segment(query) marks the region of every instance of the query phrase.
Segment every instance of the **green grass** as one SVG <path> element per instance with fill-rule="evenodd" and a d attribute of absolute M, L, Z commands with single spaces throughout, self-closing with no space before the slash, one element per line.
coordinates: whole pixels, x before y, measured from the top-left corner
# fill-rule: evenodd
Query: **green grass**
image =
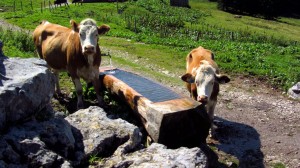
<path fill-rule="evenodd" d="M 200 4 L 198 0 L 190 0 L 190 4 L 192 8 L 196 8 L 210 14 L 210 16 L 205 19 L 204 23 L 207 24 L 215 25 L 219 27 L 223 27 L 233 31 L 242 30 L 258 34 L 260 35 L 273 36 L 277 38 L 283 38 L 289 40 L 296 41 L 300 41 L 300 35 L 299 37 L 300 29 L 300 19 L 284 18 L 278 18 L 278 20 L 268 20 L 246 16 L 242 16 L 242 18 L 235 18 L 234 15 L 223 11 L 217 10 L 217 3 L 212 2 L 202 1 Z"/>
<path fill-rule="evenodd" d="M 19 32 L 15 32 L 11 30 L 3 29 L 0 26 L 0 40 L 4 42 L 4 46 L 2 50 L 3 50 L 5 55 L 7 55 L 11 57 L 20 57 L 27 58 L 32 57 L 36 55 L 34 51 L 33 41 L 30 33 L 25 31 Z"/>
<path fill-rule="evenodd" d="M 41 14 L 40 1 L 33 5 L 33 9 L 28 8 L 14 12 L 10 9 L 8 12 L 0 13 L 0 17 L 11 23 L 32 31 L 42 19 L 69 27 L 69 20 L 74 19 L 78 22 L 87 17 L 91 17 L 98 21 L 100 24 L 104 23 L 111 26 L 111 31 L 104 37 L 100 41 L 100 45 L 113 49 L 127 52 L 133 56 L 127 59 L 115 55 L 114 61 L 121 64 L 131 66 L 135 69 L 149 73 L 153 76 L 157 76 L 168 81 L 178 82 L 178 76 L 185 71 L 185 57 L 190 50 L 200 45 L 215 52 L 216 56 L 216 60 L 222 71 L 233 75 L 237 74 L 254 76 L 264 79 L 274 86 L 285 90 L 300 80 L 299 72 L 300 68 L 299 63 L 300 47 L 299 43 L 300 39 L 300 21 L 296 19 L 284 18 L 280 18 L 277 20 L 266 20 L 245 16 L 241 18 L 235 18 L 232 14 L 217 10 L 217 4 L 213 2 L 209 2 L 205 0 L 190 0 L 191 9 L 177 8 L 170 7 L 167 0 L 164 5 L 157 0 L 148 1 L 144 0 L 130 1 L 123 3 L 89 3 L 79 6 L 70 5 L 70 8 L 64 6 L 53 10 L 45 9 Z M 16 48 L 15 45 L 11 44 L 4 49 L 10 55 L 22 55 L 23 50 Z M 155 69 L 165 70 L 175 74 L 172 77 L 162 74 Z M 12 0 L 2 0 L 0 6 L 11 6 Z M 120 37 L 132 40 L 130 42 L 113 37 Z M 25 55 L 31 54 L 35 50 L 29 50 Z M 24 6 L 28 5 L 29 2 L 23 2 Z M 121 11 L 119 14 L 116 6 Z M 141 60 L 136 62 L 133 60 Z"/>
<path fill-rule="evenodd" d="M 275 163 L 273 166 L 273 168 L 285 168 L 286 166 L 282 163 Z"/>

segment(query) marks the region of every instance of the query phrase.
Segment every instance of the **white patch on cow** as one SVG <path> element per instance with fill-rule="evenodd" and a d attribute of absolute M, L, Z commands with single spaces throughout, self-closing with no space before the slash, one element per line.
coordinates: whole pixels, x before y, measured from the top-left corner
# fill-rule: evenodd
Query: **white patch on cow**
<path fill-rule="evenodd" d="M 80 81 L 80 79 L 76 78 L 73 80 L 76 90 L 77 94 L 77 108 L 82 108 L 83 106 L 83 102 L 82 89 L 82 85 Z"/>
<path fill-rule="evenodd" d="M 38 44 L 41 45 L 42 45 L 42 36 L 39 36 L 38 40 Z"/>
<path fill-rule="evenodd" d="M 207 65 L 203 64 L 197 69 L 196 78 L 195 76 L 195 81 L 197 88 L 197 92 L 198 96 L 204 96 L 208 98 L 210 98 L 211 94 L 212 94 L 215 78 L 215 70 L 211 65 Z"/>
<path fill-rule="evenodd" d="M 201 61 L 200 62 L 200 63 L 206 65 L 210 65 L 210 64 L 207 60 L 203 60 Z"/>
<path fill-rule="evenodd" d="M 79 32 L 80 40 L 82 48 L 82 50 L 84 54 L 87 53 L 87 54 L 91 53 L 95 53 L 98 41 L 98 28 L 95 21 L 91 19 L 84 19 L 80 24 L 80 28 Z"/>
<path fill-rule="evenodd" d="M 191 72 L 193 73 L 191 74 L 196 74 L 197 73 L 197 69 L 200 67 L 194 67 Z"/>
<path fill-rule="evenodd" d="M 50 24 L 50 22 L 46 21 L 45 20 L 44 25 Z"/>

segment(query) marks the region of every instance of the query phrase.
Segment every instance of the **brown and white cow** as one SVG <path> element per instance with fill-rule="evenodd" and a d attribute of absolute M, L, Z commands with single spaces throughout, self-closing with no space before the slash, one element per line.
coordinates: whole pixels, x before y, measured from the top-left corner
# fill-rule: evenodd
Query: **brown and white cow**
<path fill-rule="evenodd" d="M 200 47 L 194 49 L 187 55 L 186 60 L 186 73 L 180 78 L 187 83 L 186 85 L 191 97 L 195 100 L 205 104 L 211 123 L 213 123 L 214 111 L 217 101 L 217 96 L 219 92 L 219 84 L 226 83 L 230 81 L 229 76 L 219 74 L 219 70 L 217 65 L 214 60 L 214 56 L 212 52 L 200 46 Z M 214 131 L 212 128 L 212 133 Z"/>
<path fill-rule="evenodd" d="M 101 55 L 98 43 L 98 36 L 104 34 L 110 30 L 109 25 L 103 25 L 98 27 L 93 19 L 88 18 L 80 22 L 79 24 L 72 20 L 70 21 L 72 29 L 44 21 L 39 25 L 36 28 L 33 33 L 34 44 L 40 57 L 45 60 L 56 76 L 56 93 L 61 94 L 58 77 L 60 71 L 67 71 L 70 75 L 75 86 L 78 98 L 77 103 L 77 108 L 83 108 L 82 89 L 80 78 L 84 79 L 87 82 L 92 82 L 97 96 L 99 105 L 103 106 L 103 100 L 100 94 L 99 68 L 101 61 Z"/>

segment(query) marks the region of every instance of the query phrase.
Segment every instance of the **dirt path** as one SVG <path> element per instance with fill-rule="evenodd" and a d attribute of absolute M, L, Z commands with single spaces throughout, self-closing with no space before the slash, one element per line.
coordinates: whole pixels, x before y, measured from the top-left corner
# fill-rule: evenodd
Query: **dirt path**
<path fill-rule="evenodd" d="M 219 144 L 215 144 L 219 150 L 232 155 L 239 159 L 240 167 L 269 167 L 277 163 L 284 163 L 285 167 L 300 168 L 300 105 L 299 101 L 290 100 L 285 96 L 278 92 L 272 89 L 267 87 L 261 83 L 245 78 L 233 78 L 233 80 L 230 84 L 222 85 L 219 102 L 216 109 L 216 123 L 219 127 L 218 132 Z"/>

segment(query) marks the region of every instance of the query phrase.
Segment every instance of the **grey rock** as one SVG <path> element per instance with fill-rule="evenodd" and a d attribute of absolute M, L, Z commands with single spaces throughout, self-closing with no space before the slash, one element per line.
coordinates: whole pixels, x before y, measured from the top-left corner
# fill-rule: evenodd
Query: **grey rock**
<path fill-rule="evenodd" d="M 153 143 L 147 148 L 131 153 L 121 156 L 114 156 L 110 158 L 105 159 L 103 162 L 98 165 L 98 167 L 123 167 L 146 168 L 159 167 L 170 168 L 174 167 L 183 168 L 202 168 L 207 167 L 207 158 L 203 151 L 199 147 L 191 148 L 181 147 L 177 149 L 168 149 L 163 144 Z"/>
<path fill-rule="evenodd" d="M 3 160 L 0 160 L 0 168 L 4 168 L 8 166 L 7 165 Z"/>
<path fill-rule="evenodd" d="M 88 107 L 90 108 L 80 110 L 66 117 L 66 120 L 71 124 L 73 128 L 72 130 L 76 140 L 76 147 L 83 147 L 83 152 L 78 151 L 76 154 L 78 158 L 76 160 L 86 159 L 90 156 L 97 155 L 103 157 L 107 157 L 113 154 L 113 153 L 117 153 L 121 155 L 129 152 L 135 149 L 140 147 L 141 143 L 141 133 L 139 128 L 121 119 L 117 119 L 113 120 L 108 118 L 102 108 L 94 106 Z"/>
<path fill-rule="evenodd" d="M 44 60 L 33 58 L 26 59 L 14 58 L 7 59 L 0 59 L 0 72 L 1 76 L 0 85 L 0 131 L 2 131 L 7 127 L 18 122 L 22 122 L 29 118 L 35 113 L 39 111 L 44 108 L 48 104 L 53 95 L 54 91 L 54 81 L 55 79 L 51 72 L 48 69 Z"/>
<path fill-rule="evenodd" d="M 127 153 L 140 147 L 141 143 L 141 133 L 137 127 L 120 119 L 113 120 L 106 117 L 106 113 L 100 107 L 90 107 L 90 108 L 76 112 L 65 119 L 61 117 L 54 117 L 47 120 L 40 121 L 33 119 L 22 124 L 11 127 L 7 130 L 7 133 L 0 137 L 0 160 L 3 160 L 0 164 L 6 167 L 63 167 L 67 168 L 74 167 L 80 167 L 87 164 L 88 158 L 93 155 L 99 155 L 105 157 L 115 154 L 122 155 Z"/>
<path fill-rule="evenodd" d="M 66 161 L 61 165 L 61 168 L 72 168 L 72 166 L 70 162 Z"/>
<path fill-rule="evenodd" d="M 294 99 L 300 99 L 300 82 L 299 82 L 296 84 L 288 90 L 288 93 L 289 97 L 290 97 Z"/>
<path fill-rule="evenodd" d="M 2 160 L 8 165 L 13 164 L 17 167 L 23 165 L 20 163 L 26 163 L 26 166 L 33 167 L 55 167 L 63 164 L 66 160 L 74 158 L 75 146 L 75 140 L 72 134 L 71 127 L 64 119 L 58 118 L 53 118 L 47 121 L 40 122 L 33 120 L 25 123 L 21 125 L 17 125 L 9 129 L 7 134 L 6 134 L 0 138 L 0 160 Z"/>

